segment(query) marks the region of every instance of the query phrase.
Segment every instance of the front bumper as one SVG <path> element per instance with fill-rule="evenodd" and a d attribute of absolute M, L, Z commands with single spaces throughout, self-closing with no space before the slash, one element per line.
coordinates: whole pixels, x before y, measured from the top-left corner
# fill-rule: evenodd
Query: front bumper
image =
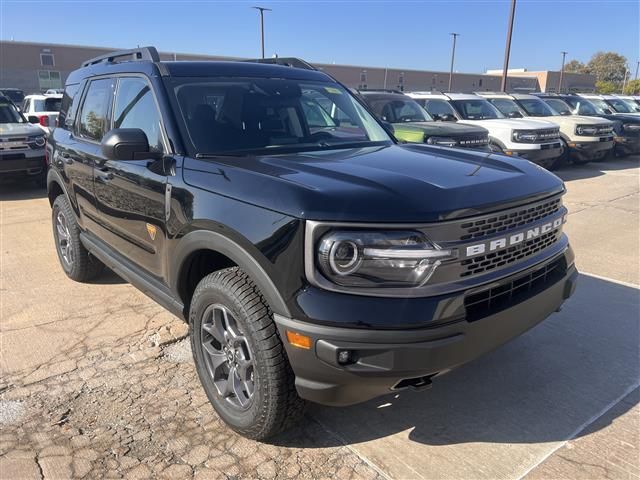
<path fill-rule="evenodd" d="M 545 163 L 545 161 L 551 160 L 560 157 L 562 154 L 562 145 L 559 141 L 555 143 L 545 144 L 539 145 L 540 148 L 532 149 L 513 149 L 505 150 L 505 153 L 516 155 L 537 164 Z"/>
<path fill-rule="evenodd" d="M 29 157 L 23 154 L 6 154 L 0 155 L 0 174 L 2 177 L 32 175 L 37 175 L 43 173 L 46 169 L 46 164 L 43 150 L 38 155 Z"/>
<path fill-rule="evenodd" d="M 508 298 L 511 303 L 503 303 L 501 309 L 494 306 L 486 315 L 471 304 L 462 318 L 440 319 L 431 328 L 391 330 L 360 328 L 344 328 L 310 323 L 275 315 L 275 320 L 296 377 L 296 388 L 302 398 L 326 405 L 343 406 L 362 402 L 410 385 L 420 386 L 430 384 L 430 378 L 470 361 L 525 332 L 559 309 L 563 302 L 574 293 L 578 273 L 573 263 L 573 253 L 569 247 L 562 254 L 505 279 L 472 290 L 451 295 L 451 303 L 464 302 L 468 298 L 478 298 L 486 294 L 496 302 L 505 285 L 519 285 Z M 312 338 L 312 347 L 305 350 L 287 343 L 287 330 Z M 549 273 L 544 275 L 544 283 L 531 284 L 528 296 L 523 295 L 524 278 L 543 278 L 539 272 L 548 272 L 551 265 L 563 265 L 553 276 Z M 341 363 L 339 355 L 341 351 L 349 351 L 349 361 Z"/>
<path fill-rule="evenodd" d="M 570 141 L 566 144 L 569 146 L 569 154 L 571 158 L 582 162 L 587 161 L 603 159 L 614 147 L 614 142 L 613 137 L 603 137 L 595 141 Z"/>
<path fill-rule="evenodd" d="M 640 153 L 640 136 L 615 136 L 614 139 L 614 146 L 616 154 L 621 155 L 630 155 Z"/>

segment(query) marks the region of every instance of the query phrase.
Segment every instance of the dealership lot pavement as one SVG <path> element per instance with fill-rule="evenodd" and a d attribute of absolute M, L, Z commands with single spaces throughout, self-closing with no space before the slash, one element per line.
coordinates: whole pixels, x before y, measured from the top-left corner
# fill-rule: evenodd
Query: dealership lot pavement
<path fill-rule="evenodd" d="M 568 229 L 582 274 L 578 290 L 560 313 L 506 346 L 438 380 L 430 392 L 405 392 L 346 409 L 312 406 L 301 428 L 283 435 L 270 445 L 248 441 L 232 433 L 215 416 L 194 374 L 184 325 L 114 274 L 107 274 L 92 284 L 75 284 L 66 278 L 59 267 L 50 232 L 50 210 L 43 191 L 12 185 L 0 185 L 0 478 L 128 477 L 205 478 L 243 477 L 278 478 L 627 478 L 640 478 L 639 262 L 640 157 L 565 169 L 558 174 L 567 181 Z"/>

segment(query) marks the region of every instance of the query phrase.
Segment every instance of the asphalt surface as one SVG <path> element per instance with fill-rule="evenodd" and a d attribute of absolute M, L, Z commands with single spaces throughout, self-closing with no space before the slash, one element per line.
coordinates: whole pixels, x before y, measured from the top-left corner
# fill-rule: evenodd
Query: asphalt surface
<path fill-rule="evenodd" d="M 73 478 L 440 478 L 465 479 L 498 478 L 640 478 L 640 348 L 639 157 L 563 169 L 558 174 L 566 180 L 569 218 L 566 230 L 576 251 L 581 277 L 577 292 L 561 311 L 518 339 L 438 380 L 429 392 L 404 392 L 344 409 L 311 406 L 301 426 L 264 445 L 235 435 L 218 420 L 197 381 L 183 324 L 111 272 L 87 285 L 69 281 L 59 267 L 52 241 L 49 206 L 43 192 L 27 185 L 0 185 L 0 479 Z"/>

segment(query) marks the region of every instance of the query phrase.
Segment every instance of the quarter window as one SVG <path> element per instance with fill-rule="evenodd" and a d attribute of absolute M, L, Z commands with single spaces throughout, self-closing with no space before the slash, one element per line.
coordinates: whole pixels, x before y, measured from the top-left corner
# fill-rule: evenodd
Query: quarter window
<path fill-rule="evenodd" d="M 112 79 L 102 79 L 92 81 L 89 86 L 83 105 L 80 117 L 79 128 L 79 135 L 85 138 L 99 142 L 102 138 L 105 132 L 106 123 L 108 108 L 112 90 Z"/>
<path fill-rule="evenodd" d="M 119 81 L 114 112 L 114 128 L 139 128 L 145 132 L 151 151 L 164 152 L 161 129 L 161 119 L 149 84 L 143 78 L 123 78 Z M 216 101 L 214 97 L 209 101 Z"/>

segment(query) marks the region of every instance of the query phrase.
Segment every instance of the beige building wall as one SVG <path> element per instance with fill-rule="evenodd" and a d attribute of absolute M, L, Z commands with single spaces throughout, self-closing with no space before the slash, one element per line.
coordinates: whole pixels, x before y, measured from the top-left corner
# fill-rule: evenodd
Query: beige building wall
<path fill-rule="evenodd" d="M 27 93 L 41 92 L 49 88 L 62 88 L 69 73 L 80 66 L 87 59 L 113 51 L 118 48 L 110 48 L 25 42 L 0 41 L 0 87 L 14 87 L 23 89 Z M 384 68 L 350 65 L 314 64 L 349 87 L 374 89 L 379 88 L 395 89 L 405 91 L 428 90 L 448 91 L 449 73 L 439 71 Z M 510 71 L 507 81 L 507 90 L 517 92 L 556 91 L 559 72 L 531 72 L 521 69 Z M 501 84 L 501 77 L 499 73 L 490 72 L 490 74 L 454 73 L 452 91 L 468 93 L 476 91 L 499 91 Z M 572 91 L 594 91 L 595 80 L 591 75 L 565 74 L 564 87 Z M 161 52 L 161 59 L 166 60 L 231 60 L 239 57 L 230 57 Z"/>

